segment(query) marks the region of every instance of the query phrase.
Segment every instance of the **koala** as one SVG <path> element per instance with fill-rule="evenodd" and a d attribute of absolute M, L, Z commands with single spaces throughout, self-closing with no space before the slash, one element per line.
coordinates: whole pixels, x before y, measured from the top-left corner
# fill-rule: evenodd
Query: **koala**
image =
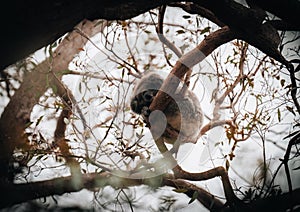
<path fill-rule="evenodd" d="M 181 91 L 183 86 L 179 86 L 174 95 L 171 96 L 171 101 L 162 113 L 162 114 L 157 116 L 160 121 L 156 122 L 159 126 L 155 128 L 163 131 L 159 134 L 164 140 L 165 143 L 172 144 L 177 153 L 180 144 L 189 142 L 196 143 L 199 135 L 203 120 L 203 115 L 198 98 L 192 91 L 186 89 L 184 93 Z M 149 118 L 151 123 L 151 112 L 149 107 L 164 81 L 163 77 L 154 72 L 150 72 L 142 77 L 135 86 L 131 100 L 131 110 L 136 113 L 141 115 L 145 118 Z M 166 122 L 164 126 L 164 122 Z"/>

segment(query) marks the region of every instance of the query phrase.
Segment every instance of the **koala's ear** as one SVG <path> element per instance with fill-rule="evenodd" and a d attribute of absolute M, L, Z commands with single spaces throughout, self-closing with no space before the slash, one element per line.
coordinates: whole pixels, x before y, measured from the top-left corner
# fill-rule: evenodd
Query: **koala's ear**
<path fill-rule="evenodd" d="M 155 95 L 154 91 L 150 90 L 148 90 L 143 93 L 143 98 L 145 102 L 152 102 L 153 98 Z"/>

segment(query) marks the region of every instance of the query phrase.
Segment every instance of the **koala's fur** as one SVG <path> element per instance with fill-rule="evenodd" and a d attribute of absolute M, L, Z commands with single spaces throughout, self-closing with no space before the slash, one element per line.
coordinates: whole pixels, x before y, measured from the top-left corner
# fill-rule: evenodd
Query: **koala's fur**
<path fill-rule="evenodd" d="M 180 143 L 185 143 L 187 142 L 196 143 L 198 139 L 199 134 L 203 119 L 203 115 L 198 98 L 196 96 L 193 92 L 187 89 L 183 95 L 181 91 L 181 87 L 179 87 L 175 93 L 175 94 L 166 108 L 163 112 L 167 120 L 167 128 L 162 135 L 165 143 L 173 144 L 177 141 Z M 158 74 L 154 72 L 150 72 L 142 77 L 137 83 L 134 89 L 133 96 L 131 100 L 131 107 L 132 111 L 145 117 L 149 117 L 151 111 L 149 111 L 149 107 L 155 96 L 160 88 L 162 84 L 164 79 Z M 179 137 L 174 137 L 168 129 L 174 130 L 178 133 Z"/>

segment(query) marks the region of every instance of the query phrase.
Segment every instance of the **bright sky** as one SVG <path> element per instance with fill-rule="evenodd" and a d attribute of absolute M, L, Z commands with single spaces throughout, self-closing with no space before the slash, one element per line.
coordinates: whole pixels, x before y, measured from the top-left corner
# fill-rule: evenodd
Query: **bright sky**
<path fill-rule="evenodd" d="M 116 121 L 127 139 L 137 139 L 132 127 L 124 125 L 123 120 L 129 118 L 128 105 L 134 84 L 125 83 L 117 89 L 100 79 L 83 78 L 79 76 L 68 75 L 63 77 L 63 82 L 72 90 L 89 126 L 92 127 L 106 120 L 112 113 L 106 109 L 111 106 L 118 106 L 123 107 L 118 114 Z M 221 142 L 226 140 L 224 129 L 219 127 L 209 131 L 206 135 L 201 137 L 197 144 L 187 144 L 183 146 L 178 154 L 178 162 L 188 171 L 203 171 L 219 165 L 224 165 L 225 161 L 223 155 L 231 149 L 230 145 L 217 145 Z M 262 162 L 262 144 L 257 133 L 253 138 L 240 144 L 236 152 L 236 158 L 231 162 L 230 177 L 237 186 L 247 185 L 243 178 L 248 179 L 252 183 L 252 177 L 256 174 L 258 165 Z M 77 56 L 76 60 L 82 62 L 83 66 L 79 68 L 73 64 L 69 65 L 71 70 L 82 71 L 87 71 L 91 73 L 120 78 L 120 70 L 117 64 L 107 59 L 107 55 L 113 58 L 113 54 L 103 48 L 103 37 L 97 35 L 92 39 L 94 43 L 88 43 L 81 54 Z M 203 39 L 204 35 L 196 37 L 192 33 L 195 24 L 190 24 L 188 20 L 195 20 L 196 16 L 191 15 L 190 19 L 183 19 L 182 15 L 189 15 L 181 10 L 174 8 L 168 8 L 165 17 L 165 22 L 174 24 L 187 26 L 191 31 L 184 34 L 178 33 L 178 27 L 164 27 L 169 31 L 165 34 L 174 36 L 169 38 L 179 47 L 189 43 L 185 52 L 193 48 Z M 146 63 L 150 55 L 157 56 L 152 62 L 162 67 L 165 62 L 164 55 L 160 44 L 154 36 L 149 38 L 148 34 L 137 32 L 138 30 L 128 30 L 129 46 L 136 46 L 135 53 L 139 55 L 141 59 L 140 64 Z M 203 76 L 195 85 L 193 90 L 200 100 L 201 106 L 207 117 L 211 117 L 214 105 L 211 101 L 211 95 L 217 85 L 217 80 Z M 32 169 L 37 171 L 28 178 L 33 181 L 68 175 L 67 171 L 61 168 L 40 170 L 41 167 L 58 164 L 50 157 L 36 164 Z M 43 106 L 36 105 L 31 117 L 33 121 L 44 115 L 45 117 L 40 125 L 35 130 L 43 133 L 46 137 L 51 138 L 54 130 L 55 120 L 50 118 L 54 110 L 44 110 Z M 93 196 L 92 192 L 84 190 L 78 193 L 64 195 L 58 198 L 62 204 L 80 204 L 84 206 L 90 206 Z M 158 205 L 157 194 L 150 192 L 146 189 L 132 188 L 144 204 L 142 210 L 154 205 Z M 272 169 L 279 164 L 279 159 L 285 153 L 270 142 L 266 142 L 266 157 L 269 161 Z M 125 60 L 128 55 L 128 49 L 123 34 L 116 38 L 115 34 L 111 33 L 107 40 L 115 39 L 114 49 L 117 55 Z M 92 130 L 93 135 L 86 140 L 90 151 L 96 151 L 98 145 L 96 141 L 102 140 L 106 132 L 107 128 L 97 128 Z M 197 202 L 187 205 L 189 199 L 182 194 L 178 194 L 172 193 L 179 200 L 177 204 L 183 207 L 181 211 L 197 211 L 204 208 Z M 223 196 L 220 178 L 197 183 L 218 196 Z M 193 73 L 215 73 L 212 57 L 209 57 L 193 68 Z M 80 138 L 75 134 L 70 134 L 76 132 L 75 126 L 83 132 L 81 120 L 72 120 L 75 125 L 68 127 L 69 139 Z M 224 62 L 228 54 L 232 54 L 232 46 L 226 44 L 216 50 Z M 284 116 L 280 126 L 270 127 L 270 131 L 280 132 L 283 126 L 286 133 L 291 129 L 286 127 L 283 123 L 289 123 L 292 116 Z M 41 62 L 45 57 L 44 48 L 34 54 L 35 61 Z M 132 20 L 137 22 L 152 22 L 148 14 L 146 18 L 142 15 Z M 158 192 L 162 195 L 170 195 L 170 188 L 160 188 Z M 250 97 L 249 101 L 244 110 L 253 110 L 254 104 Z M 117 132 L 112 131 L 108 136 L 108 141 L 114 141 Z M 269 122 L 274 123 L 278 120 L 277 113 L 273 111 L 274 115 Z M 150 134 L 146 129 L 145 143 L 152 139 Z M 48 98 L 44 104 L 53 104 L 55 98 Z M 104 96 L 112 97 L 112 101 L 102 102 Z M 230 119 L 230 114 L 222 111 L 222 117 Z M 148 26 L 147 30 L 155 35 L 153 26 Z M 294 176 L 293 182 L 300 182 L 300 176 Z M 76 154 L 86 154 L 83 150 L 78 149 Z M 5 99 L 1 104 L 1 109 L 8 103 Z M 177 59 L 174 55 L 170 62 L 174 64 Z M 279 181 L 285 182 L 285 177 L 278 177 Z M 170 67 L 166 66 L 161 70 L 169 71 Z M 105 188 L 105 192 L 114 192 L 109 188 Z M 263 88 L 258 86 L 254 88 L 258 91 Z M 286 183 L 282 183 L 283 189 L 286 190 Z M 112 156 L 113 159 L 121 159 L 116 156 Z M 209 24 L 215 30 L 216 26 Z M 285 147 L 287 140 L 281 146 Z M 92 167 L 85 167 L 92 171 Z M 205 123 L 209 122 L 206 117 Z M 300 187 L 299 183 L 294 186 Z M 129 82 L 134 78 L 130 77 Z M 206 23 L 201 23 L 204 27 Z M 267 139 L 270 134 L 266 134 Z M 112 150 L 116 147 L 111 146 Z M 51 202 L 50 197 L 47 201 Z M 281 139 L 282 135 L 277 138 Z M 108 156 L 106 160 L 110 160 Z"/>

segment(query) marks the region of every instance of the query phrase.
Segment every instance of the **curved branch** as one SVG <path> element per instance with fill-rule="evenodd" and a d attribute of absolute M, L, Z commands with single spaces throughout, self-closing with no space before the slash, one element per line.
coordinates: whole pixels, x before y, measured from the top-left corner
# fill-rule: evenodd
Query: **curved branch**
<path fill-rule="evenodd" d="M 163 4 L 171 2 L 170 0 L 161 0 L 157 1 L 139 0 L 119 1 L 101 0 L 103 1 L 93 0 L 82 1 L 80 0 L 59 0 L 55 2 L 50 1 L 46 2 L 41 2 L 37 0 L 33 0 L 22 2 L 13 0 L 2 6 L 2 11 L 0 15 L 1 20 L 6 20 L 2 26 L 5 30 L 1 35 L 1 55 L 0 70 L 1 70 L 41 48 L 54 42 L 62 36 L 72 30 L 75 25 L 85 19 L 95 20 L 93 19 L 120 20 L 125 20 L 146 12 Z"/>
<path fill-rule="evenodd" d="M 161 42 L 164 44 L 175 53 L 178 58 L 179 58 L 183 55 L 182 54 L 178 48 L 165 37 L 163 30 L 163 21 L 166 8 L 166 6 L 164 5 L 160 7 L 159 11 L 158 22 L 158 26 L 156 28 L 157 34 Z"/>
<path fill-rule="evenodd" d="M 267 11 L 272 13 L 286 22 L 299 28 L 300 26 L 299 19 L 298 19 L 296 14 L 299 14 L 300 10 L 300 3 L 298 0 L 280 1 L 276 2 L 268 0 L 252 0 L 253 4 L 254 3 L 263 9 Z"/>
<path fill-rule="evenodd" d="M 56 78 L 57 79 L 54 83 L 57 88 L 57 92 L 56 93 L 63 101 L 63 106 L 62 111 L 57 121 L 56 130 L 55 128 L 54 137 L 54 145 L 58 146 L 62 155 L 64 158 L 66 162 L 66 164 L 70 169 L 71 174 L 74 182 L 80 184 L 81 182 L 81 168 L 79 162 L 73 157 L 69 146 L 67 141 L 68 141 L 65 137 L 65 132 L 67 125 L 66 120 L 69 120 L 72 113 L 73 105 L 73 101 L 72 101 L 70 96 L 72 95 L 70 91 L 64 86 L 60 80 Z"/>
<path fill-rule="evenodd" d="M 190 198 L 194 198 L 194 193 L 197 192 L 197 200 L 204 206 L 211 211 L 221 211 L 225 207 L 223 203 L 219 200 L 215 198 L 215 196 L 203 189 L 182 179 L 164 179 L 164 184 L 168 186 L 171 186 L 179 190 L 179 191 L 183 190 L 185 194 L 189 196 Z"/>
<path fill-rule="evenodd" d="M 8 207 L 15 204 L 20 203 L 39 198 L 54 195 L 61 195 L 65 193 L 72 192 L 80 191 L 84 188 L 88 189 L 101 188 L 109 185 L 115 188 L 120 188 L 145 184 L 148 185 L 151 180 L 157 179 L 157 177 L 142 179 L 131 179 L 118 176 L 112 174 L 107 172 L 101 173 L 82 174 L 82 183 L 79 185 L 72 182 L 72 176 L 58 178 L 36 182 L 32 182 L 21 184 L 8 184 L 0 181 L 0 188 L 2 195 L 0 204 L 0 208 Z"/>
<path fill-rule="evenodd" d="M 216 17 L 214 13 L 204 7 L 201 6 L 197 4 L 192 2 L 187 2 L 183 3 L 177 2 L 179 3 L 172 3 L 168 4 L 168 6 L 175 7 L 179 7 L 181 8 L 188 13 L 193 14 L 198 14 L 203 17 L 206 18 L 216 24 L 221 27 L 225 26 L 225 24 Z"/>
<path fill-rule="evenodd" d="M 180 82 L 179 78 L 182 79 L 188 70 L 192 68 L 195 65 L 200 62 L 214 50 L 221 45 L 230 41 L 235 38 L 235 33 L 226 26 L 214 32 L 209 35 L 195 48 L 180 58 L 175 65 L 165 81 L 164 82 L 160 90 L 155 97 L 149 108 L 151 111 L 158 110 L 163 111 L 170 101 L 170 97 L 166 94 L 171 94 L 175 92 Z"/>
<path fill-rule="evenodd" d="M 234 126 L 233 121 L 231 120 L 221 120 L 217 121 L 211 121 L 205 125 L 204 126 L 203 125 L 199 134 L 200 136 L 205 134 L 207 132 L 213 128 L 220 126 L 222 126 L 226 124 L 230 126 Z"/>
<path fill-rule="evenodd" d="M 26 73 L 24 77 L 23 82 L 18 90 L 14 94 L 9 103 L 3 112 L 0 121 L 0 177 L 7 178 L 8 164 L 13 152 L 14 148 L 18 147 L 25 148 L 28 142 L 26 136 L 24 135 L 24 131 L 30 122 L 30 115 L 34 105 L 38 103 L 39 99 L 46 91 L 50 87 L 54 85 L 56 80 L 51 73 L 53 73 L 61 77 L 64 70 L 68 70 L 68 64 L 72 61 L 73 56 L 77 54 L 87 41 L 87 40 L 74 30 L 64 38 L 53 54 L 52 64 L 49 64 L 48 60 L 45 60 L 39 64 L 31 71 Z M 95 33 L 103 29 L 106 24 L 95 26 L 95 23 L 85 20 L 77 25 L 77 27 L 83 30 L 87 35 L 91 36 Z M 8 128 L 7 123 L 11 123 Z"/>
<path fill-rule="evenodd" d="M 79 187 L 72 183 L 72 178 L 71 176 L 52 179 L 39 182 L 35 182 L 20 184 L 9 184 L 0 180 L 0 189 L 2 196 L 0 204 L 0 208 L 4 208 L 16 204 L 39 198 L 55 195 L 60 195 L 69 192 L 74 192 L 82 190 L 84 188 L 92 190 L 96 188 L 102 188 L 106 186 L 111 186 L 115 188 L 123 188 L 133 186 L 145 185 L 152 186 L 154 181 L 156 186 L 171 186 L 175 188 L 182 188 L 188 190 L 184 192 L 191 198 L 196 190 L 199 193 L 197 198 L 204 206 L 213 211 L 227 211 L 223 204 L 212 195 L 206 191 L 192 184 L 180 179 L 172 179 L 172 176 L 160 176 L 143 179 L 131 179 L 117 176 L 107 172 L 103 172 L 101 173 L 91 173 L 82 175 L 82 185 Z M 245 211 L 246 208 L 249 211 L 282 211 L 289 208 L 291 206 L 299 205 L 300 201 L 299 197 L 300 193 L 300 189 L 296 189 L 291 193 L 284 193 L 280 195 L 258 200 L 247 204 L 235 204 L 235 211 Z"/>
<path fill-rule="evenodd" d="M 290 25 L 290 24 L 285 22 L 281 20 L 269 20 L 271 21 L 267 21 L 267 23 L 270 23 L 275 29 L 283 31 L 300 31 L 300 25 L 299 27 L 293 26 L 295 25 Z"/>
<path fill-rule="evenodd" d="M 192 173 L 184 171 L 178 164 L 173 170 L 174 172 L 175 178 L 179 178 L 188 180 L 197 181 L 207 180 L 216 177 L 220 176 L 222 181 L 224 192 L 227 200 L 230 205 L 232 205 L 237 202 L 239 202 L 239 200 L 234 193 L 231 185 L 229 179 L 228 174 L 224 167 L 219 166 L 219 167 L 214 168 L 204 172 L 196 173 Z"/>
<path fill-rule="evenodd" d="M 300 114 L 300 106 L 297 96 L 297 88 L 298 88 L 296 80 L 294 68 L 292 64 L 288 64 L 287 67 L 288 70 L 290 74 L 291 86 L 291 94 L 293 101 L 298 113 Z"/>

